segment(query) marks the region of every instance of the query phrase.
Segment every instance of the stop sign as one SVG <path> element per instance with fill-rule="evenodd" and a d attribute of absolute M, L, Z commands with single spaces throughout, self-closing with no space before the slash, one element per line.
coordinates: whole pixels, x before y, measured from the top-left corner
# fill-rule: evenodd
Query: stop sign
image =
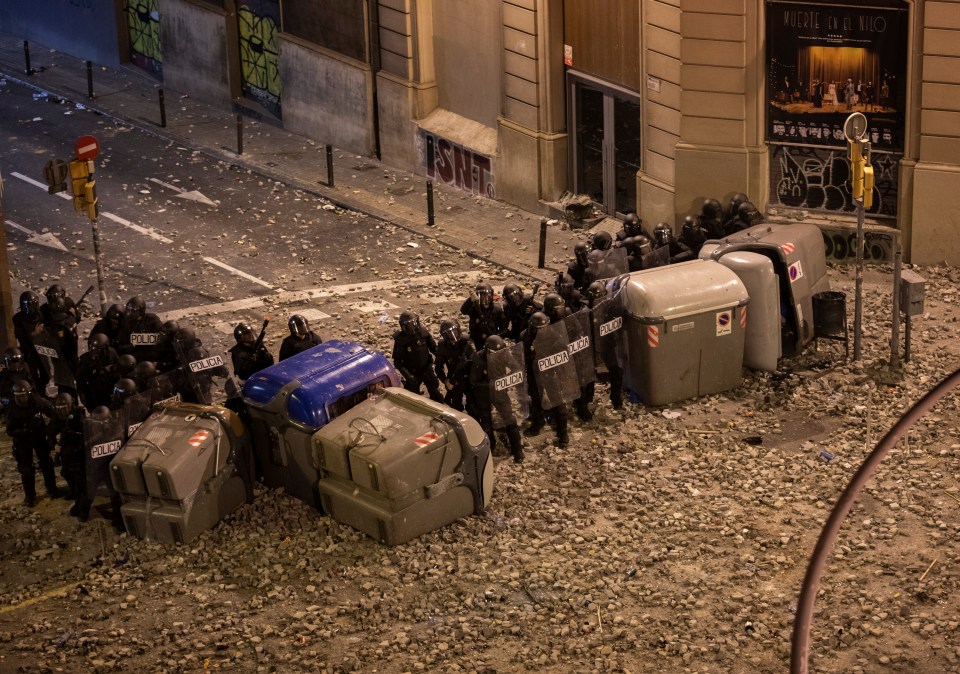
<path fill-rule="evenodd" d="M 94 159 L 98 156 L 100 148 L 99 143 L 95 137 L 91 135 L 83 135 L 77 141 L 75 147 L 77 159 L 82 160 L 90 160 Z"/>

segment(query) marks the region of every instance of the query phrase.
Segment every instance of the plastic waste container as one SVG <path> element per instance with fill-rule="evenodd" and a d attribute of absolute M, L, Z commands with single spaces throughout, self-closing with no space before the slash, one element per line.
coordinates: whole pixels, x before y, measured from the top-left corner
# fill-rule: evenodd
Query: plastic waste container
<path fill-rule="evenodd" d="M 733 271 L 715 261 L 696 260 L 632 273 L 621 280 L 628 353 L 629 386 L 646 405 L 660 406 L 700 395 L 716 393 L 736 387 L 741 379 L 744 347 L 746 307 L 750 298 L 743 283 Z"/>
<path fill-rule="evenodd" d="M 282 489 L 319 510 L 321 506 L 317 487 L 318 475 L 311 456 L 311 437 L 317 430 L 365 399 L 375 390 L 400 385 L 399 373 L 383 354 L 355 342 L 330 340 L 258 372 L 244 383 L 242 395 L 248 418 L 257 464 L 266 486 Z"/>
<path fill-rule="evenodd" d="M 316 432 L 313 437 L 314 457 L 320 476 L 318 484 L 324 511 L 338 521 L 351 526 L 388 545 L 400 544 L 471 514 L 481 514 L 492 496 L 494 473 L 488 438 L 477 422 L 468 415 L 400 388 L 389 389 L 359 404 Z"/>
<path fill-rule="evenodd" d="M 745 285 L 750 298 L 749 309 L 743 309 L 747 313 L 744 350 L 744 366 L 750 369 L 775 372 L 782 353 L 780 301 L 778 277 L 771 259 L 764 255 L 747 251 L 735 251 L 720 257 L 719 262 L 734 271 Z"/>

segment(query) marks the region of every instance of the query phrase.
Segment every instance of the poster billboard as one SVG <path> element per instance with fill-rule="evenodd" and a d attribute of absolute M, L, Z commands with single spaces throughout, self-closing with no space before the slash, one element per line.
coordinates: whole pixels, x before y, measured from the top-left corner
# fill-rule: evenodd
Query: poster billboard
<path fill-rule="evenodd" d="M 906 66 L 908 16 L 905 9 L 815 3 L 769 2 L 767 8 L 768 109 L 768 140 L 777 143 L 842 147 L 847 145 L 842 131 L 844 119 L 852 112 L 862 112 L 868 119 L 868 136 L 875 150 L 902 151 L 907 89 Z"/>

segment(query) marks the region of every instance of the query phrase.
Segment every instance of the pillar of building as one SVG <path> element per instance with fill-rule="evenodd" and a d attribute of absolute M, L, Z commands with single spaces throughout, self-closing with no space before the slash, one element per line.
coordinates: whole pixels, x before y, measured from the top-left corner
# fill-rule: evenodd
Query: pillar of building
<path fill-rule="evenodd" d="M 919 106 L 914 106 L 909 129 L 915 132 L 911 156 L 905 157 L 901 172 L 899 209 L 905 256 L 915 264 L 932 264 L 944 262 L 954 265 L 960 264 L 960 202 L 956 195 L 960 194 L 960 1 L 928 0 L 923 3 L 912 3 L 913 21 L 913 47 L 910 51 L 919 62 L 912 71 L 915 75 L 912 100 L 919 101 Z"/>
<path fill-rule="evenodd" d="M 396 166 L 408 167 L 421 165 L 417 143 L 416 120 L 426 116 L 438 106 L 438 94 L 433 55 L 433 0 L 377 0 L 381 70 L 377 74 L 377 99 L 381 154 L 383 161 Z"/>
<path fill-rule="evenodd" d="M 769 163 L 764 126 L 766 97 L 764 55 L 764 0 L 680 0 L 680 113 L 680 137 L 675 150 L 676 191 L 674 205 L 679 218 L 698 211 L 704 197 L 716 197 L 723 201 L 734 193 L 744 191 L 761 210 L 766 208 L 769 190 Z"/>
<path fill-rule="evenodd" d="M 502 42 L 502 105 L 498 125 L 499 154 L 496 165 L 498 198 L 534 212 L 542 211 L 541 202 L 555 201 L 561 195 L 567 183 L 567 141 L 563 65 L 563 16 L 561 3 L 544 0 L 501 0 Z"/>

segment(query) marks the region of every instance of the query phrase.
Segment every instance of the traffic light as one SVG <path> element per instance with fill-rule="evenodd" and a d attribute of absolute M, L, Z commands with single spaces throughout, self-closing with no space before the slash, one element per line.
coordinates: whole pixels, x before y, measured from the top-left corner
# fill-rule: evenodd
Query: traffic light
<path fill-rule="evenodd" d="M 862 189 L 863 207 L 866 210 L 872 208 L 872 203 L 874 183 L 874 171 L 873 167 L 868 165 L 864 168 Z"/>
<path fill-rule="evenodd" d="M 99 216 L 99 206 L 96 191 L 96 180 L 91 180 L 86 182 L 84 188 L 84 203 L 89 219 L 94 220 Z"/>
<path fill-rule="evenodd" d="M 85 188 L 90 176 L 92 162 L 77 160 L 72 160 L 69 164 L 70 175 L 74 206 L 77 212 L 82 212 L 85 207 Z"/>

